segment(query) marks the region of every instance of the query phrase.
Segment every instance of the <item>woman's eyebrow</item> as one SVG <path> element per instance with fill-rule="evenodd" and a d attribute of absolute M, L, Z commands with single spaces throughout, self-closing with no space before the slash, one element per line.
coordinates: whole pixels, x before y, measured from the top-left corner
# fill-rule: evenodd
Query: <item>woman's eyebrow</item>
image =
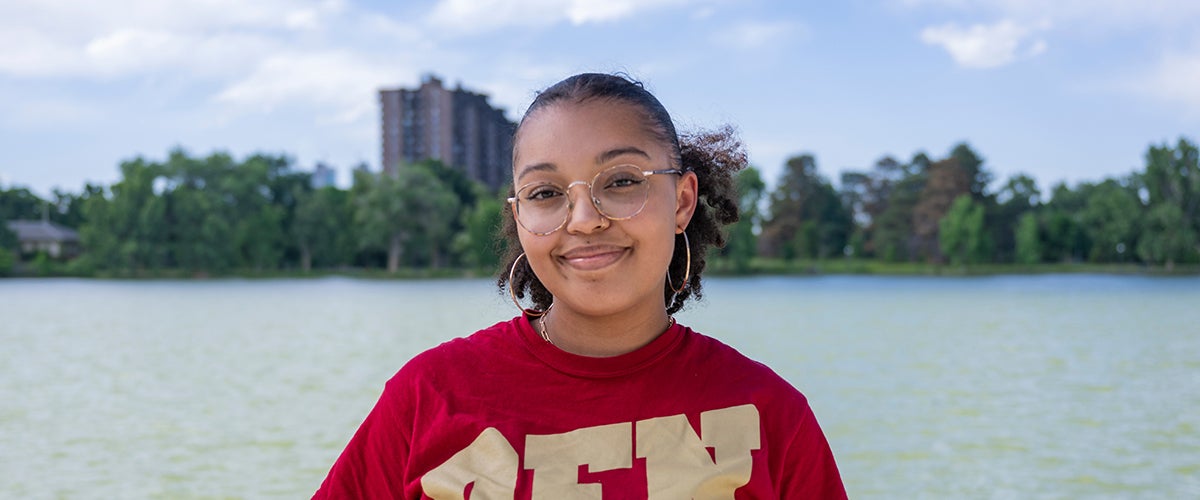
<path fill-rule="evenodd" d="M 519 181 L 527 174 L 540 171 L 549 172 L 553 172 L 557 171 L 557 167 L 551 163 L 544 162 L 524 166 L 517 177 L 517 181 Z"/>
<path fill-rule="evenodd" d="M 636 147 L 628 146 L 605 151 L 597 155 L 595 160 L 596 164 L 603 164 L 623 155 L 634 155 L 641 156 L 648 160 L 651 159 L 650 155 L 644 151 Z"/>

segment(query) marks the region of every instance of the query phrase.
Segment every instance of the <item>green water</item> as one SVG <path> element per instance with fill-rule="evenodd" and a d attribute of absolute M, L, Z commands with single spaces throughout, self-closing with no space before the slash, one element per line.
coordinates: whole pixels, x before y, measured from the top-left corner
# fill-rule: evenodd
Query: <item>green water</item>
<path fill-rule="evenodd" d="M 1200 498 L 1200 279 L 1087 276 L 1009 276 L 990 278 L 911 278 L 865 277 L 716 279 L 706 283 L 707 300 L 678 316 L 681 322 L 721 339 L 775 368 L 807 394 L 830 440 L 853 498 Z M 326 279 L 279 281 L 142 282 L 58 280 L 0 280 L 0 498 L 305 498 L 314 490 L 391 375 L 415 352 L 510 317 L 516 310 L 485 281 L 388 282 Z"/>

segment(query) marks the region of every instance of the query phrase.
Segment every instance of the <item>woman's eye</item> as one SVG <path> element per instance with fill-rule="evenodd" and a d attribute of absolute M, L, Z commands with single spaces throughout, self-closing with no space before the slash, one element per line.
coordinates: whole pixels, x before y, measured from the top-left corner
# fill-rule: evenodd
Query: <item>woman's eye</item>
<path fill-rule="evenodd" d="M 526 199 L 532 201 L 545 201 L 562 195 L 561 190 L 551 187 L 541 187 L 532 190 L 527 194 Z"/>
<path fill-rule="evenodd" d="M 638 179 L 630 177 L 614 178 L 607 184 L 606 188 L 621 188 L 630 187 L 634 186 L 638 184 L 643 181 Z"/>

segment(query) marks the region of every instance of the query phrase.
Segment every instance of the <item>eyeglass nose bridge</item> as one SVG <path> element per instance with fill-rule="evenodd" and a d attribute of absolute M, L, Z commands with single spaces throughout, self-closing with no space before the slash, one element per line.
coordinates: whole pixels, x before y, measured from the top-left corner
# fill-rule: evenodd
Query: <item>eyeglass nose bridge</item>
<path fill-rule="evenodd" d="M 567 214 L 564 218 L 564 225 L 571 214 L 575 205 L 575 200 L 570 194 L 571 190 L 574 186 L 582 184 L 586 187 L 587 197 L 591 202 L 594 208 L 601 217 L 609 218 L 603 211 L 601 207 L 601 202 L 594 195 L 592 191 L 592 181 L 577 180 L 568 184 L 564 189 L 567 196 L 568 204 Z"/>

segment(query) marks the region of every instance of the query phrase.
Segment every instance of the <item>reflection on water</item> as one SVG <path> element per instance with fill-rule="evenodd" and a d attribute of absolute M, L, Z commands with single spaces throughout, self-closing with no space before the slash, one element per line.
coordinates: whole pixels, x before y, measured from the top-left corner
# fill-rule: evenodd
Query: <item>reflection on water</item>
<path fill-rule="evenodd" d="M 1200 280 L 1191 278 L 1040 276 L 981 278 L 904 278 L 856 277 L 717 279 L 706 282 L 706 301 L 679 315 L 682 322 L 723 340 L 775 368 L 807 394 L 830 439 L 852 498 L 1100 497 L 1193 498 L 1200 496 L 1200 349 Z M 326 279 L 281 281 L 109 282 L 68 280 L 0 281 L 0 498 L 299 498 L 312 493 L 393 372 L 419 350 L 512 316 L 516 310 L 485 281 L 390 282 Z"/>

